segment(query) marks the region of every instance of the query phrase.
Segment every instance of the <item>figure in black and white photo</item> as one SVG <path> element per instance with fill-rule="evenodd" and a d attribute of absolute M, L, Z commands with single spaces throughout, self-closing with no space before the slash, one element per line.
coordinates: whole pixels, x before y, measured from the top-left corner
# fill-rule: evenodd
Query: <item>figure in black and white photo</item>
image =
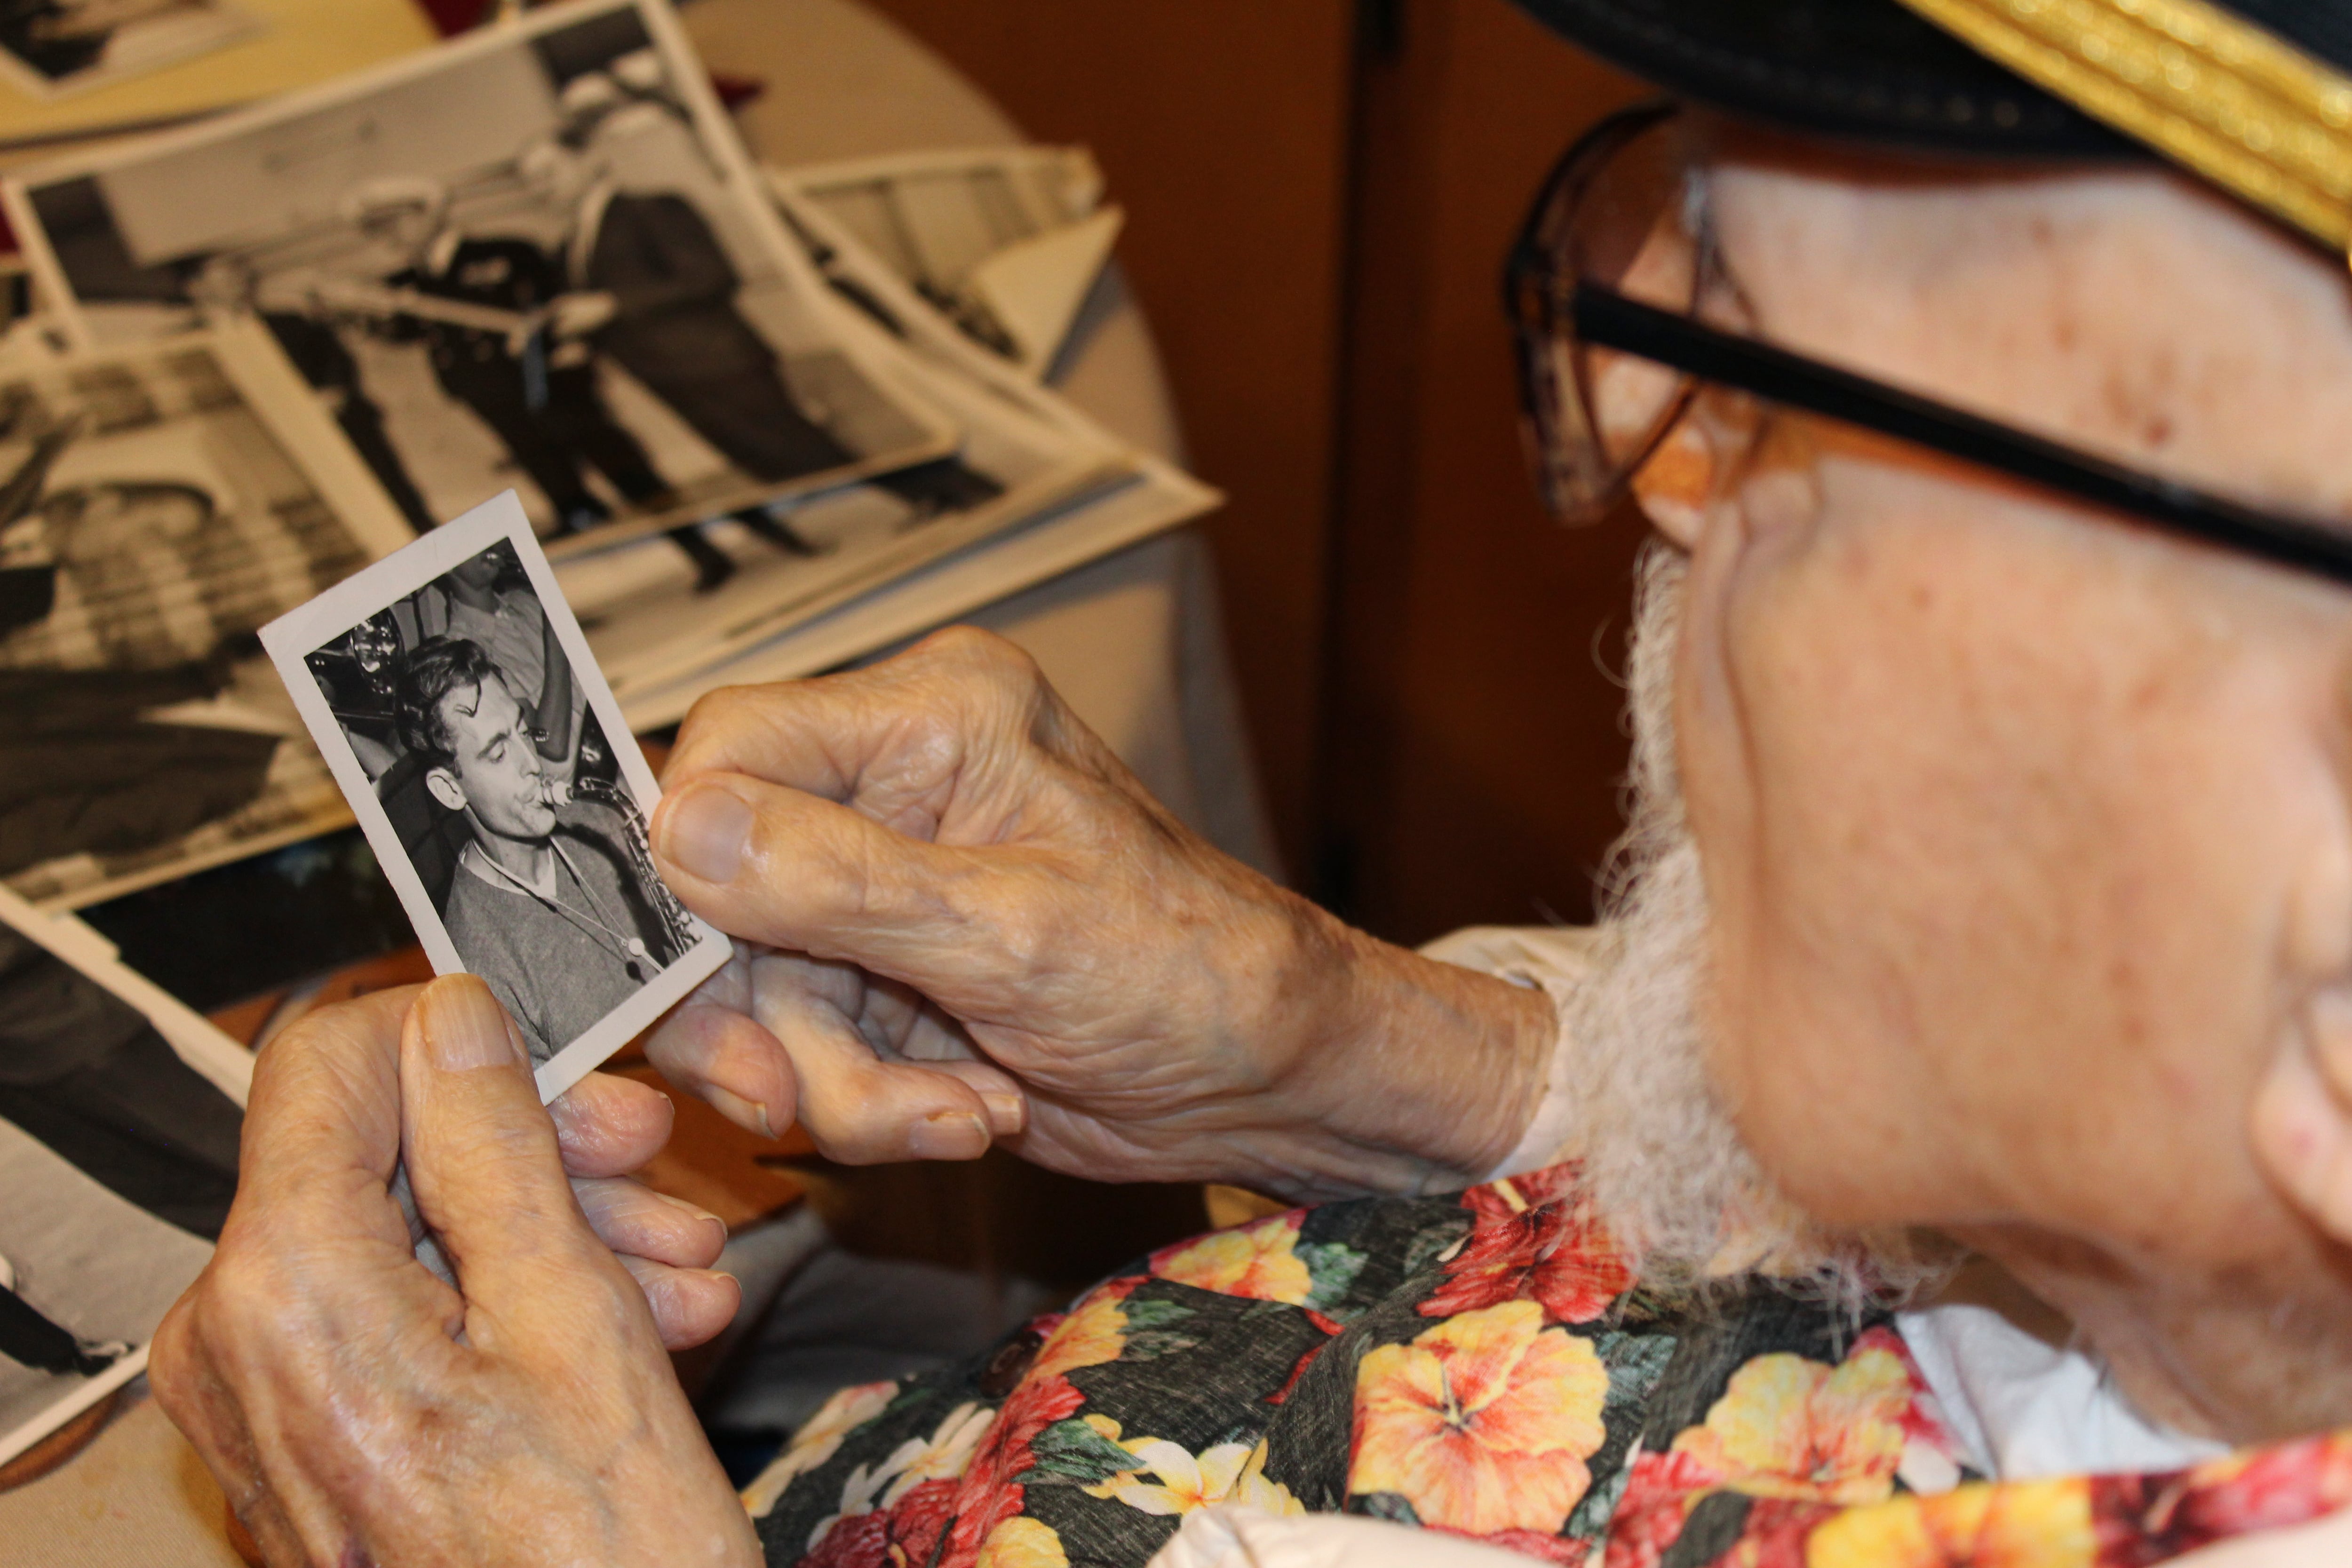
<path fill-rule="evenodd" d="M 541 537 L 585 552 L 609 522 L 669 529 L 705 591 L 759 563 L 746 550 L 811 557 L 823 550 L 780 518 L 784 503 L 824 488 L 938 460 L 956 448 L 955 426 L 903 377 L 892 375 L 799 258 L 768 196 L 684 73 L 635 5 L 579 5 L 454 43 L 417 67 L 348 79 L 318 97 L 57 161 L 25 183 L 37 265 L 79 327 L 98 342 L 157 338 L 226 317 L 260 315 L 336 415 L 405 515 L 447 518 L 514 487 Z M 320 332 L 341 343 L 344 363 L 321 351 Z M 685 524 L 737 522 L 704 536 Z"/>
<path fill-rule="evenodd" d="M 383 408 L 368 393 L 357 362 L 330 322 L 299 310 L 257 309 L 257 281 L 247 258 L 233 252 L 209 258 L 194 271 L 187 286 L 191 298 L 208 314 L 257 313 L 303 381 L 313 390 L 413 531 L 422 534 L 436 523 L 400 455 L 387 437 Z"/>
<path fill-rule="evenodd" d="M 590 74 L 566 86 L 562 100 L 567 117 L 561 132 L 522 154 L 520 174 L 547 204 L 569 215 L 563 260 L 574 291 L 554 303 L 556 331 L 563 335 L 583 335 L 675 411 L 731 464 L 761 480 L 786 480 L 845 464 L 855 456 L 802 409 L 785 383 L 774 351 L 736 307 L 740 279 L 710 224 L 687 195 L 676 191 L 631 189 L 615 176 L 611 162 L 620 143 L 668 130 L 669 111 L 658 102 L 622 100 L 611 78 Z"/>
<path fill-rule="evenodd" d="M 690 943 L 683 912 L 650 872 L 642 821 L 558 636 L 508 543 L 471 555 L 307 659 L 458 956 L 499 994 L 541 1062 L 562 1049 L 677 959 Z"/>
<path fill-rule="evenodd" d="M 469 832 L 441 910 L 449 938 L 471 968 L 491 985 L 526 1036 L 535 1060 L 543 1060 L 605 1016 L 677 954 L 656 914 L 639 862 L 625 835 L 643 830 L 622 812 L 564 798 L 552 785 L 543 730 L 509 689 L 507 675 L 480 646 L 461 637 L 428 640 L 404 657 L 395 695 L 400 741 L 425 765 L 427 788 L 439 805 L 462 817 Z"/>
<path fill-rule="evenodd" d="M 561 100 L 566 120 L 557 134 L 524 151 L 517 166 L 527 185 L 563 217 L 560 279 L 571 286 L 549 303 L 555 357 L 594 349 L 625 369 L 736 468 L 761 481 L 782 482 L 851 463 L 856 456 L 803 411 L 788 386 L 776 354 L 736 307 L 740 279 L 709 223 L 687 195 L 672 191 L 633 192 L 623 187 L 608 161 L 613 145 L 635 137 L 686 134 L 682 112 L 657 92 L 593 72 L 568 83 Z M 816 549 L 760 506 L 731 513 L 748 530 L 790 553 L 815 554 Z"/>
<path fill-rule="evenodd" d="M 62 877 L 95 883 L 248 810 L 262 811 L 284 743 L 298 731 L 278 699 L 278 722 L 207 723 L 184 709 L 278 684 L 253 640 L 258 627 L 369 560 L 393 520 L 380 513 L 364 535 L 337 510 L 272 423 L 279 411 L 312 417 L 290 388 L 278 393 L 282 409 L 247 401 L 213 345 L 148 352 L 28 368 L 0 382 L 0 876 L 36 875 L 27 896 L 56 897 Z"/>

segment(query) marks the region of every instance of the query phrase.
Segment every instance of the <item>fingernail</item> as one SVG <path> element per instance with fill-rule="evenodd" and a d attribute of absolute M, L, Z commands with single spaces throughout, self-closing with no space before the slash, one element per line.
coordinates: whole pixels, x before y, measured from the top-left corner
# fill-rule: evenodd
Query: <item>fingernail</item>
<path fill-rule="evenodd" d="M 916 1125 L 909 1135 L 909 1148 L 915 1158 L 926 1160 L 968 1160 L 979 1157 L 990 1146 L 989 1130 L 978 1115 L 964 1111 L 935 1114 Z"/>
<path fill-rule="evenodd" d="M 689 1202 L 667 1194 L 656 1194 L 689 1216 L 717 1228 L 722 1247 L 729 1235 L 727 1224 L 719 1215 Z"/>
<path fill-rule="evenodd" d="M 449 975 L 431 983 L 418 999 L 423 1030 L 436 1065 L 445 1071 L 467 1071 L 487 1067 L 514 1065 L 526 1058 L 518 1054 L 504 1012 L 488 985 L 472 975 Z"/>
<path fill-rule="evenodd" d="M 1025 1125 L 1026 1098 L 1018 1092 L 983 1092 L 982 1096 L 987 1110 L 990 1127 L 996 1135 L 1011 1135 L 1019 1133 Z"/>
<path fill-rule="evenodd" d="M 691 875 L 705 881 L 728 882 L 739 873 L 755 818 L 751 807 L 725 789 L 709 784 L 690 787 L 664 816 L 660 848 L 663 855 Z"/>
<path fill-rule="evenodd" d="M 705 1096 L 708 1103 L 736 1125 L 772 1141 L 775 1136 L 765 1103 L 750 1100 L 718 1086 L 706 1086 Z"/>

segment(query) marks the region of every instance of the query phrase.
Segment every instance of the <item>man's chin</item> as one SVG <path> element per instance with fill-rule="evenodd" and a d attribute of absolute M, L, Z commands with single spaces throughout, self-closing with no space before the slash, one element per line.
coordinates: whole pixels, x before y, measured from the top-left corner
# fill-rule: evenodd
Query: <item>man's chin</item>
<path fill-rule="evenodd" d="M 517 843 L 536 844 L 543 843 L 551 837 L 557 822 L 556 813 L 551 806 L 535 801 L 530 805 L 520 808 L 509 822 L 494 823 L 485 820 L 481 825 L 498 837 Z"/>

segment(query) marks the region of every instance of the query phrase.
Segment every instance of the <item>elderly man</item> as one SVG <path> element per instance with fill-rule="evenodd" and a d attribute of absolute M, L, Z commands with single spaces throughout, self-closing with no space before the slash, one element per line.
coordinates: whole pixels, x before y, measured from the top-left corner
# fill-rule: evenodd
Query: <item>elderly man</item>
<path fill-rule="evenodd" d="M 2310 55 L 2209 6 L 1919 0 L 1920 9 L 2224 183 L 2118 158 L 2116 137 L 1882 0 L 1548 0 L 1553 21 L 1739 120 L 1653 112 L 1609 121 L 1563 160 L 1512 265 L 1528 391 L 1551 496 L 1578 511 L 1632 489 L 1664 535 L 1644 566 L 1633 654 L 1636 816 L 1600 934 L 1470 932 L 1433 960 L 1378 944 L 1225 861 L 1174 825 L 1010 649 L 961 633 L 855 676 L 712 698 L 682 733 L 653 837 L 676 889 L 746 948 L 649 1047 L 666 1070 L 754 1130 L 797 1121 L 836 1158 L 968 1158 L 998 1140 L 1050 1166 L 1111 1177 L 1220 1178 L 1323 1203 L 1155 1254 L 969 1368 L 842 1392 L 751 1490 L 756 1548 L 650 1357 L 655 1337 L 707 1331 L 728 1296 L 682 1249 L 568 1199 L 559 1173 L 620 1102 L 537 1116 L 502 1019 L 460 982 L 333 1018 L 266 1068 L 246 1189 L 218 1261 L 158 1342 L 161 1387 L 274 1551 L 299 1559 L 991 1563 L 1553 1563 L 1660 1565 L 2325 1563 L 2346 1558 L 2352 1403 L 2352 784 L 2346 773 L 2351 549 L 2336 434 L 2352 354 L 2340 199 L 2265 160 L 2326 156 L 2352 89 L 2352 11 L 2263 6 Z M 397 1146 L 457 1289 L 407 1261 L 413 1235 L 383 1192 Z M 362 1117 L 297 1124 L 323 1073 L 366 1090 Z M 353 1173 L 337 1203 L 301 1189 L 322 1168 Z M 372 1290 L 330 1274 L 319 1247 L 362 1266 Z"/>

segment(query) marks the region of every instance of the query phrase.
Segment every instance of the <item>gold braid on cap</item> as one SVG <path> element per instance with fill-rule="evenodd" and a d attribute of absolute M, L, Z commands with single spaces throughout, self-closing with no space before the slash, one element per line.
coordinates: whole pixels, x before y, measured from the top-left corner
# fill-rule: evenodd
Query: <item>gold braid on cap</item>
<path fill-rule="evenodd" d="M 2352 78 L 2207 0 L 1903 0 L 1903 4 L 2019 75 L 2292 224 L 2340 253 L 2352 244 Z"/>

